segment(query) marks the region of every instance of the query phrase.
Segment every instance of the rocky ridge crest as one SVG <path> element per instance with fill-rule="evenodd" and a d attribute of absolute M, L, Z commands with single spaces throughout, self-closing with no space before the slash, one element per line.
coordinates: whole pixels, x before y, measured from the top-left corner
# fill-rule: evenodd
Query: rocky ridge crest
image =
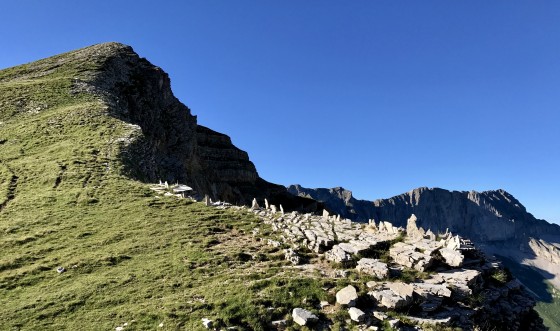
<path fill-rule="evenodd" d="M 272 184 L 260 178 L 254 165 L 249 159 L 248 154 L 232 144 L 229 137 L 198 124 L 196 116 L 192 115 L 190 109 L 180 102 L 173 94 L 169 77 L 162 69 L 153 65 L 147 60 L 138 56 L 130 46 L 117 43 L 103 43 L 56 56 L 56 68 L 69 63 L 96 63 L 96 69 L 84 69 L 73 82 L 72 93 L 86 93 L 96 96 L 107 105 L 107 113 L 129 124 L 129 134 L 113 142 L 120 145 L 120 156 L 125 165 L 125 172 L 140 180 L 154 183 L 160 180 L 185 183 L 194 188 L 201 196 L 208 195 L 215 200 L 224 200 L 238 204 L 246 204 L 250 202 L 249 197 L 267 198 L 276 203 L 283 203 L 286 208 L 313 211 L 319 207 L 316 201 L 295 197 L 289 194 L 283 186 Z"/>

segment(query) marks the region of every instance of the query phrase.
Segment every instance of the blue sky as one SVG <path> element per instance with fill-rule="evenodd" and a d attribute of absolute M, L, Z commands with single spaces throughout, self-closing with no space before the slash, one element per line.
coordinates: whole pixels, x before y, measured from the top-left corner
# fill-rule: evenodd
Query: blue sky
<path fill-rule="evenodd" d="M 140 54 L 169 73 L 175 95 L 198 116 L 199 123 L 230 135 L 237 146 L 247 151 L 263 179 L 285 185 L 296 183 L 309 187 L 346 187 L 358 198 L 369 199 L 389 197 L 422 186 L 462 190 L 506 189 L 515 196 L 537 217 L 560 223 L 560 27 L 560 1 L 326 1 L 209 0 L 191 1 L 21 1 L 0 3 L 0 69 L 97 43 L 114 40 L 131 45 Z"/>

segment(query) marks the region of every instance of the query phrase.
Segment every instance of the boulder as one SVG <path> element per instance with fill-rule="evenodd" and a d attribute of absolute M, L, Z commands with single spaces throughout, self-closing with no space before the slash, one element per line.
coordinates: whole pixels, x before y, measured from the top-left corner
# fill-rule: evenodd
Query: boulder
<path fill-rule="evenodd" d="M 209 329 L 213 327 L 213 321 L 207 318 L 202 318 L 202 322 L 203 326 L 207 329 Z"/>
<path fill-rule="evenodd" d="M 364 321 L 366 316 L 364 312 L 358 308 L 352 307 L 348 310 L 351 320 L 352 320 L 359 323 Z"/>
<path fill-rule="evenodd" d="M 451 290 L 446 286 L 442 284 L 418 283 L 411 283 L 415 293 L 422 297 L 426 298 L 430 296 L 445 297 L 451 297 Z"/>
<path fill-rule="evenodd" d="M 326 252 L 325 256 L 327 260 L 337 263 L 346 264 L 353 260 L 352 259 L 351 255 L 345 251 L 338 245 L 334 245 L 331 250 Z"/>
<path fill-rule="evenodd" d="M 358 261 L 356 269 L 361 272 L 375 276 L 380 279 L 386 278 L 388 275 L 388 269 L 387 264 L 380 261 L 376 259 L 367 258 L 363 258 Z"/>
<path fill-rule="evenodd" d="M 385 283 L 381 289 L 377 289 L 369 292 L 368 294 L 376 301 L 379 306 L 385 307 L 389 309 L 398 309 L 403 308 L 409 306 L 412 302 L 412 297 L 413 289 L 411 285 L 403 283 Z"/>
<path fill-rule="evenodd" d="M 293 309 L 292 315 L 294 322 L 302 326 L 310 324 L 315 322 L 318 321 L 318 317 L 311 312 L 307 310 L 300 308 L 297 308 Z"/>
<path fill-rule="evenodd" d="M 448 248 L 449 247 L 444 247 L 439 250 L 439 251 L 441 255 L 444 259 L 446 263 L 447 264 L 452 267 L 458 267 L 462 265 L 464 260 L 464 256 L 463 255 L 460 251 Z"/>
<path fill-rule="evenodd" d="M 391 282 L 393 283 L 388 283 L 386 284 L 387 288 L 388 288 L 396 294 L 408 300 L 413 298 L 412 297 L 414 289 L 412 285 L 400 282 Z"/>
<path fill-rule="evenodd" d="M 348 285 L 348 286 L 342 289 L 336 293 L 336 299 L 337 303 L 338 303 L 345 306 L 354 307 L 358 298 L 357 292 L 355 288 L 351 285 Z"/>
<path fill-rule="evenodd" d="M 430 251 L 424 252 L 420 252 L 416 250 L 416 246 L 409 244 L 400 242 L 395 244 L 390 248 L 389 253 L 395 262 L 401 265 L 405 266 L 409 268 L 413 268 L 419 271 L 424 271 L 432 265 L 433 259 Z"/>

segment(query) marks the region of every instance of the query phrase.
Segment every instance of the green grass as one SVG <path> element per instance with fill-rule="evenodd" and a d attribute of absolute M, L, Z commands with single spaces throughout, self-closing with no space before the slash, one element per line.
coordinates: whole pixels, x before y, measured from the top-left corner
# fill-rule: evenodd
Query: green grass
<path fill-rule="evenodd" d="M 247 330 L 265 330 L 271 320 L 286 317 L 295 306 L 315 310 L 314 305 L 328 295 L 322 288 L 326 282 L 313 274 L 305 274 L 288 267 L 279 250 L 269 247 L 251 234 L 252 228 L 261 227 L 261 233 L 271 232 L 252 215 L 206 207 L 201 204 L 173 198 L 156 198 L 147 184 L 132 180 L 123 174 L 122 145 L 113 142 L 129 133 L 129 125 L 108 115 L 106 105 L 94 96 L 72 92 L 72 85 L 76 77 L 87 80 L 100 63 L 67 62 L 69 55 L 64 55 L 0 72 L 0 229 L 0 330 L 109 330 L 129 322 L 128 330 L 154 329 L 163 322 L 162 330 L 202 330 L 201 317 L 211 318 L 217 326 L 238 326 Z M 68 270 L 61 274 L 55 272 L 60 265 Z"/>

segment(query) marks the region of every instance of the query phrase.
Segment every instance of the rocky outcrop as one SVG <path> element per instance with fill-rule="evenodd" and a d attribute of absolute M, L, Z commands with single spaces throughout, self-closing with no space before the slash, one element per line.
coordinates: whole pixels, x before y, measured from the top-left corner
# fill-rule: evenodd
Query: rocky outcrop
<path fill-rule="evenodd" d="M 391 198 L 376 200 L 372 202 L 353 199 L 351 192 L 341 188 L 327 189 L 307 189 L 295 184 L 288 188 L 290 193 L 305 197 L 312 197 L 325 204 L 326 208 L 343 212 L 348 217 L 357 221 L 372 219 L 390 222 L 396 226 L 407 226 L 407 231 L 422 236 L 418 229 L 425 229 L 425 233 L 433 237 L 439 234 L 453 232 L 469 238 L 478 244 L 487 251 L 509 257 L 519 262 L 535 265 L 546 273 L 553 274 L 553 284 L 560 287 L 560 226 L 537 219 L 525 209 L 523 205 L 509 193 L 503 190 L 479 192 L 471 191 L 450 191 L 438 188 L 419 188 Z M 451 263 L 458 265 L 462 263 L 460 255 L 448 250 L 443 250 L 441 255 Z M 412 213 L 414 218 L 414 224 L 410 224 L 408 219 Z M 417 258 L 421 258 L 419 252 Z"/>
<path fill-rule="evenodd" d="M 333 297 L 330 302 L 321 303 L 313 313 L 318 317 L 317 325 L 329 325 L 334 313 L 348 317 L 347 323 L 358 323 L 358 329 L 377 328 L 387 323 L 404 330 L 412 329 L 421 330 L 456 328 L 467 330 L 503 329 L 512 330 L 545 330 L 542 321 L 533 309 L 535 302 L 525 288 L 504 269 L 501 263 L 479 251 L 467 239 L 448 233 L 436 236 L 416 225 L 416 216 L 408 217 L 407 233 L 402 227 L 394 227 L 389 223 L 372 221 L 367 224 L 353 222 L 325 212 L 323 216 L 296 213 L 280 214 L 270 206 L 263 208 L 240 208 L 256 215 L 262 223 L 270 227 L 279 244 L 296 254 L 301 253 L 307 255 L 296 268 L 300 270 L 312 270 L 324 280 L 343 278 L 344 284 L 327 290 Z M 304 321 L 296 314 L 292 316 L 294 323 L 303 325 Z M 388 317 L 401 315 L 398 319 Z"/>
<path fill-rule="evenodd" d="M 170 79 L 164 71 L 137 55 L 131 47 L 117 43 L 104 43 L 57 56 L 49 60 L 56 60 L 56 66 L 53 70 L 70 65 L 77 65 L 79 72 L 73 82 L 72 93 L 92 95 L 105 104 L 108 114 L 126 123 L 127 132 L 120 138 L 110 142 L 119 151 L 124 173 L 146 182 L 168 181 L 186 183 L 202 196 L 207 195 L 214 200 L 223 200 L 237 204 L 249 204 L 254 197 L 267 198 L 274 204 L 283 204 L 284 208 L 314 211 L 321 206 L 311 199 L 294 198 L 283 186 L 271 184 L 260 178 L 253 163 L 249 159 L 247 153 L 234 146 L 229 137 L 198 124 L 190 109 L 180 102 L 172 93 Z"/>

